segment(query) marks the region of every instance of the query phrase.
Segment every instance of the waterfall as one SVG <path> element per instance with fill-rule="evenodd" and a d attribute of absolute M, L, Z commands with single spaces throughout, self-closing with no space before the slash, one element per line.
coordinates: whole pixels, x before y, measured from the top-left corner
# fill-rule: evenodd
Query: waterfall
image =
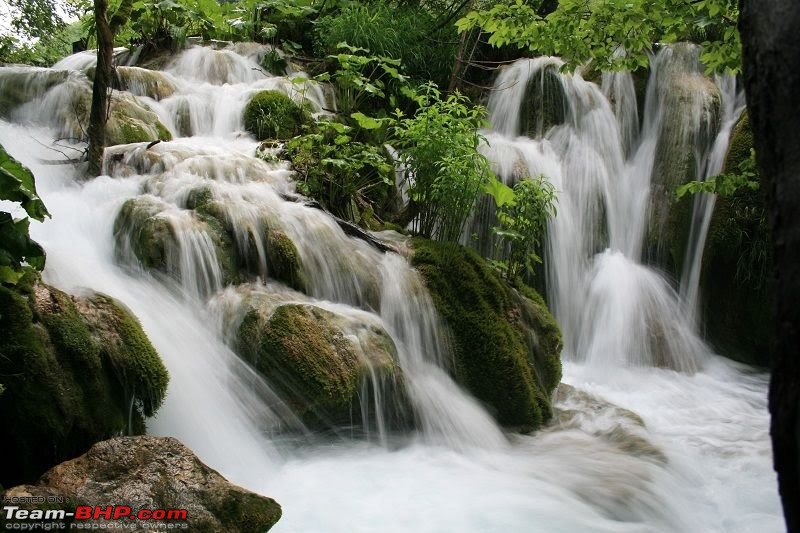
<path fill-rule="evenodd" d="M 499 428 L 485 408 L 451 379 L 448 339 L 419 273 L 409 265 L 403 240 L 391 243 L 398 251 L 385 253 L 344 233 L 335 220 L 297 196 L 288 164 L 255 158 L 257 143 L 243 132 L 242 111 L 251 94 L 270 87 L 310 103 L 318 115 L 336 107 L 315 83 L 300 84 L 256 70 L 265 46 L 249 45 L 223 49 L 189 48 L 152 76 L 171 90 L 155 95 L 145 82 L 114 93 L 155 115 L 176 139 L 171 142 L 122 144 L 106 150 L 105 176 L 82 182 L 73 166 L 47 164 L 65 156 L 50 149 L 56 137 L 59 150 L 72 158 L 80 147 L 66 138 L 71 92 L 88 88 L 92 54 L 76 54 L 49 69 L 0 68 L 0 87 L 19 98 L 0 122 L 0 144 L 33 170 L 52 219 L 31 225 L 31 234 L 47 251 L 46 281 L 72 293 L 101 290 L 132 309 L 171 373 L 166 404 L 148 426 L 150 433 L 176 436 L 232 481 L 276 499 L 285 511 L 274 531 L 748 531 L 780 531 L 782 523 L 770 460 L 765 392 L 768 377 L 712 355 L 696 333 L 675 288 L 647 259 L 653 174 L 671 104 L 669 84 L 677 79 L 702 90 L 709 89 L 688 74 L 690 53 L 655 56 L 641 131 L 628 73 L 604 78 L 603 89 L 577 75 L 563 75 L 557 58 L 520 61 L 502 72 L 490 103 L 493 130 L 485 132 L 493 168 L 507 182 L 543 173 L 559 190 L 558 215 L 549 223 L 546 256 L 550 303 L 565 333 L 564 382 L 556 392 L 554 424 L 531 436 Z M 309 431 L 274 387 L 231 349 L 249 305 L 267 314 L 284 305 L 332 315 L 367 368 L 359 399 L 363 429 L 338 428 L 334 434 Z M 402 374 L 402 395 L 367 352 L 376 330 L 390 336 Z M 274 254 L 284 238 L 293 244 L 301 270 L 295 278 L 281 271 Z M 721 133 L 735 112 L 707 117 L 700 97 L 695 130 L 722 121 Z M 392 411 L 411 412 L 414 423 L 393 427 Z M 488 233 L 491 212 L 473 218 L 475 231 Z M 541 94 L 520 119 L 529 89 Z M 142 248 L 142 234 L 154 245 Z"/>

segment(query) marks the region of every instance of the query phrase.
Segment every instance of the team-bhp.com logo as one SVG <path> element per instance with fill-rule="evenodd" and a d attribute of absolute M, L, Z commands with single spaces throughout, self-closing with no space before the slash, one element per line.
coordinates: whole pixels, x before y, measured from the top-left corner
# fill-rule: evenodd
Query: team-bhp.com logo
<path fill-rule="evenodd" d="M 186 509 L 145 509 L 135 510 L 126 505 L 96 506 L 78 505 L 73 512 L 62 509 L 25 509 L 12 505 L 3 505 L 3 516 L 6 530 L 31 531 L 39 530 L 43 531 L 73 529 L 108 530 L 161 530 L 188 529 L 187 519 L 188 514 Z"/>

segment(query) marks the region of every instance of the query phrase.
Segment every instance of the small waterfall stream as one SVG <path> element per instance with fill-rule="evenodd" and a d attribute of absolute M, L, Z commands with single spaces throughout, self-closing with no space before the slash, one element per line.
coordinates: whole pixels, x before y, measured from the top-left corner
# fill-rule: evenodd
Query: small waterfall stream
<path fill-rule="evenodd" d="M 0 123 L 0 144 L 34 171 L 39 190 L 54 218 L 31 228 L 49 254 L 45 280 L 71 292 L 100 291 L 120 299 L 135 313 L 171 372 L 167 402 L 148 428 L 154 433 L 177 436 L 207 462 L 238 484 L 274 497 L 285 510 L 276 532 L 431 531 L 780 531 L 782 524 L 771 464 L 765 396 L 767 377 L 713 355 L 696 333 L 675 288 L 643 260 L 653 168 L 664 115 L 661 84 L 680 68 L 660 56 L 655 59 L 642 131 L 638 134 L 631 80 L 625 74 L 604 80 L 604 89 L 577 76 L 552 75 L 563 88 L 563 123 L 534 125 L 539 135 L 521 136 L 516 121 L 529 78 L 561 64 L 552 58 L 518 62 L 501 74 L 490 109 L 495 130 L 487 133 L 487 152 L 499 175 L 509 182 L 526 174 L 545 174 L 559 189 L 558 215 L 549 226 L 547 274 L 550 302 L 565 332 L 564 385 L 557 391 L 555 423 L 532 436 L 503 433 L 483 407 L 448 376 L 446 338 L 420 277 L 401 254 L 379 252 L 365 242 L 345 235 L 332 218 L 298 200 L 286 163 L 268 163 L 253 157 L 257 143 L 242 132 L 242 110 L 251 94 L 268 87 L 311 102 L 319 113 L 330 107 L 321 88 L 254 71 L 265 48 L 242 46 L 219 51 L 198 47 L 183 52 L 162 73 L 175 92 L 158 100 L 131 86 L 177 139 L 147 149 L 145 142 L 108 149 L 107 176 L 79 183 L 71 166 L 44 164 L 60 156 L 47 148 L 55 137 L 66 137 L 65 118 L 72 95 L 89 87 L 86 53 L 66 59 L 52 69 L 0 69 L 0 89 L 16 88 L 24 78 L 28 101 Z M 394 400 L 378 379 L 362 393 L 362 411 L 378 413 L 365 427 L 366 438 L 311 434 L 262 378 L 230 350 L 230 335 L 243 301 L 257 297 L 273 306 L 289 303 L 310 304 L 337 314 L 350 323 L 385 329 L 393 340 L 418 430 L 399 432 L 388 427 L 382 414 Z M 129 200 L 147 209 L 177 237 L 160 274 L 145 268 L 114 223 Z M 200 193 L 211 199 L 217 214 L 235 229 L 235 247 L 258 279 L 236 287 L 228 286 L 210 226 L 188 207 Z M 265 228 L 285 234 L 295 245 L 308 276 L 305 294 L 266 279 L 272 268 Z M 739 104 L 733 104 L 726 89 L 722 132 L 734 123 Z M 721 132 L 712 159 L 725 151 Z"/>

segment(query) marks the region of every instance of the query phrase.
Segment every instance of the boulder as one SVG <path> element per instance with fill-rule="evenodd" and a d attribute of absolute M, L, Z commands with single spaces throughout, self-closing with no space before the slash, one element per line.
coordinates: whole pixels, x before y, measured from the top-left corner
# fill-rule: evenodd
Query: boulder
<path fill-rule="evenodd" d="M 243 317 L 238 329 L 237 351 L 278 389 L 297 415 L 310 425 L 334 425 L 351 422 L 352 415 L 358 409 L 361 386 L 365 379 L 372 376 L 392 383 L 397 377 L 399 372 L 396 362 L 396 348 L 392 339 L 377 320 L 365 312 L 355 311 L 351 314 L 336 313 L 309 303 L 282 303 L 269 294 L 256 293 L 245 299 Z"/>
<path fill-rule="evenodd" d="M 474 395 L 491 409 L 501 424 L 523 430 L 537 429 L 552 416 L 550 397 L 561 377 L 560 355 L 562 344 L 560 329 L 541 298 L 532 288 L 521 285 L 519 290 L 509 287 L 492 268 L 473 250 L 421 239 L 414 239 L 412 263 L 422 274 L 435 306 L 449 328 L 453 348 L 456 378 Z"/>
<path fill-rule="evenodd" d="M 550 66 L 540 70 L 537 74 L 531 77 L 528 83 L 519 114 L 519 130 L 521 134 L 533 138 L 538 138 L 545 134 L 551 127 L 564 123 L 568 113 L 569 106 L 558 70 L 555 66 Z"/>
<path fill-rule="evenodd" d="M 283 92 L 272 90 L 264 90 L 253 95 L 244 110 L 244 118 L 245 128 L 255 136 L 258 140 L 271 139 L 281 140 L 290 138 L 301 133 L 301 127 L 310 122 L 310 114 Z"/>
<path fill-rule="evenodd" d="M 202 532 L 261 533 L 269 530 L 281 516 L 281 506 L 270 498 L 258 495 L 230 483 L 217 472 L 203 463 L 185 446 L 175 438 L 141 436 L 137 437 L 117 437 L 97 443 L 84 455 L 57 465 L 44 474 L 37 484 L 17 486 L 4 491 L 3 498 L 41 498 L 45 501 L 64 500 L 58 507 L 72 512 L 77 505 L 100 506 L 128 506 L 134 512 L 145 509 L 186 510 L 186 520 L 144 520 L 126 518 L 125 522 L 142 528 L 153 523 L 171 524 L 180 528 L 185 524 L 189 531 Z M 120 524 L 120 520 L 100 519 L 80 522 L 93 529 L 112 529 Z M 34 503 L 17 504 L 23 509 L 43 509 L 42 505 Z"/>
<path fill-rule="evenodd" d="M 135 318 L 109 297 L 97 294 L 84 298 L 73 297 L 45 284 L 31 275 L 26 275 L 16 288 L 0 287 L 0 377 L 5 390 L 0 396 L 0 422 L 4 429 L 3 449 L 13 460 L 5 461 L 0 482 L 4 485 L 32 481 L 52 465 L 83 452 L 96 442 L 114 435 L 144 433 L 144 417 L 153 415 L 165 396 L 168 378 L 166 369 Z"/>

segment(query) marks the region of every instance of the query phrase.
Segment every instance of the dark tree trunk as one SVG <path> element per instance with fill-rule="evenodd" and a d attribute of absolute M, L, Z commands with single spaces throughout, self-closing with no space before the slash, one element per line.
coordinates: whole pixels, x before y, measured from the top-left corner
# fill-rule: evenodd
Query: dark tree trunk
<path fill-rule="evenodd" d="M 94 9 L 98 47 L 97 56 L 97 63 L 93 85 L 92 100 L 90 115 L 90 121 L 87 129 L 88 137 L 88 167 L 87 172 L 90 177 L 99 176 L 102 172 L 106 125 L 109 109 L 109 89 L 111 88 L 114 74 L 113 59 L 114 38 L 117 30 L 126 23 L 132 8 L 132 0 L 124 0 L 111 19 L 108 18 L 108 0 L 94 0 Z"/>
<path fill-rule="evenodd" d="M 774 251 L 774 273 L 777 295 L 774 363 L 769 394 L 774 462 L 788 531 L 800 533 L 800 408 L 800 357 L 798 353 L 800 346 L 800 126 L 800 41 L 796 38 L 800 23 L 800 3 L 796 0 L 741 0 L 740 30 L 742 35 L 744 77 L 759 166 L 769 185 L 767 195 L 770 212 Z"/>
<path fill-rule="evenodd" d="M 102 171 L 103 157 L 105 146 L 105 135 L 109 104 L 109 91 L 113 74 L 113 54 L 114 36 L 107 17 L 108 0 L 95 0 L 94 7 L 98 48 L 97 53 L 97 65 L 93 84 L 92 101 L 88 131 L 88 175 L 92 177 L 100 175 Z"/>

